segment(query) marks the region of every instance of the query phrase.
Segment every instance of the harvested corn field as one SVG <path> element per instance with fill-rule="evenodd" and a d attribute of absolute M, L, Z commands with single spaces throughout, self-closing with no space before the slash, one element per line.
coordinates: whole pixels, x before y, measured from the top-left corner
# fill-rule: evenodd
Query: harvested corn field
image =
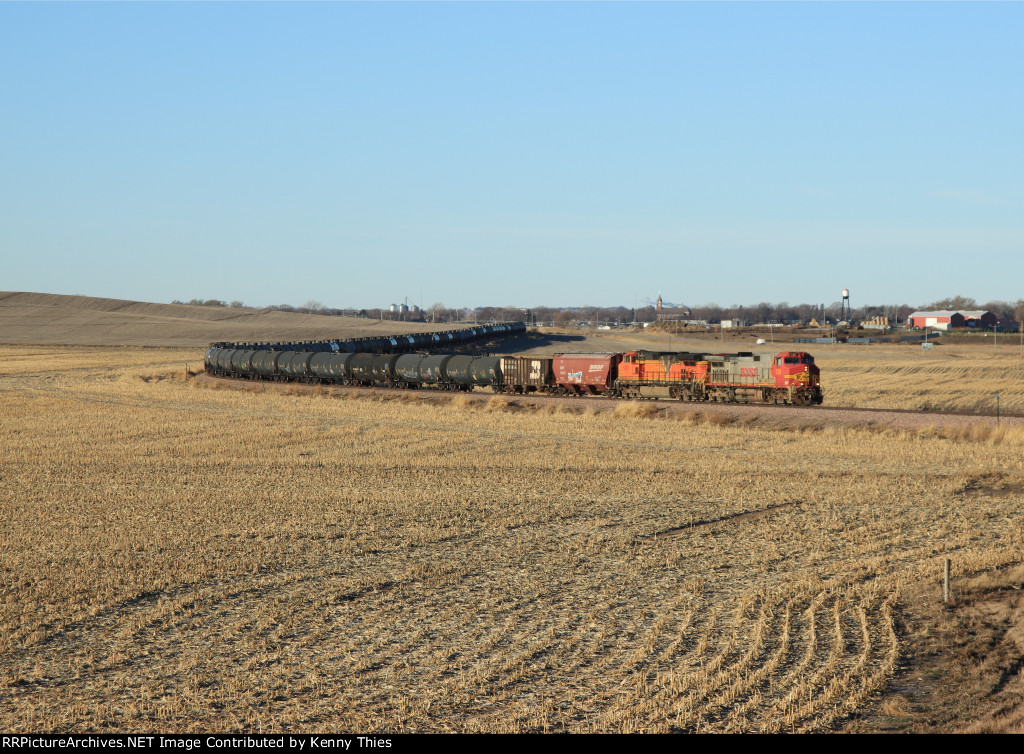
<path fill-rule="evenodd" d="M 825 731 L 839 728 L 887 689 L 908 649 L 901 614 L 904 593 L 936 586 L 943 558 L 951 557 L 957 574 L 980 574 L 1020 559 L 1024 436 L 1015 431 L 977 436 L 807 425 L 781 429 L 630 410 L 594 412 L 585 405 L 519 412 L 512 403 L 346 390 L 245 391 L 212 389 L 185 377 L 184 362 L 202 363 L 196 351 L 0 347 L 2 483 L 0 629 L 0 727 L 12 731 L 567 731 Z"/>
<path fill-rule="evenodd" d="M 832 350 L 826 347 L 815 353 L 822 371 L 822 383 L 827 405 L 865 408 L 954 411 L 995 414 L 997 394 L 1003 411 L 1024 414 L 1024 360 L 1015 346 L 998 352 L 979 347 L 944 346 L 941 351 L 925 352 L 907 347 L 877 346 L 871 351 L 858 353 L 855 346 Z"/>

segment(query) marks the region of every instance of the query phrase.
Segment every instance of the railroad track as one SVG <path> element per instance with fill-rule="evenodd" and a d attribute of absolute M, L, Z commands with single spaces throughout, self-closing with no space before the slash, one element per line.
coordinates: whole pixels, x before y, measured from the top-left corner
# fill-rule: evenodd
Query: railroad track
<path fill-rule="evenodd" d="M 485 403 L 495 398 L 504 399 L 513 410 L 559 406 L 571 410 L 584 407 L 597 413 L 612 411 L 619 405 L 652 405 L 656 407 L 656 415 L 674 416 L 720 414 L 759 417 L 770 423 L 794 423 L 814 426 L 835 423 L 850 425 L 884 425 L 902 429 L 915 429 L 933 426 L 953 426 L 982 422 L 994 424 L 997 420 L 995 413 L 979 412 L 869 408 L 834 406 L 801 406 L 754 403 L 695 402 L 648 399 L 643 401 L 599 396 L 556 396 L 539 393 L 520 395 L 479 391 L 455 392 L 426 389 L 410 390 L 401 388 L 348 386 L 238 379 L 199 374 L 196 378 L 203 382 L 217 383 L 245 390 L 260 391 L 271 390 L 313 393 L 319 390 L 349 390 L 378 395 L 411 398 L 427 401 L 447 402 L 460 395 L 473 402 Z M 998 421 L 1013 426 L 1024 426 L 1024 414 L 1000 412 Z"/>

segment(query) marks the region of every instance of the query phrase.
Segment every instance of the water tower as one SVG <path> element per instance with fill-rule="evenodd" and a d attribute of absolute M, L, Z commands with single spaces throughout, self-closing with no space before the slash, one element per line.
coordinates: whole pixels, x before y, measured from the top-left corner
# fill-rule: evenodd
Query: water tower
<path fill-rule="evenodd" d="M 849 290 L 845 287 L 842 291 L 842 299 L 840 320 L 843 321 L 849 322 L 851 317 L 849 298 Z"/>

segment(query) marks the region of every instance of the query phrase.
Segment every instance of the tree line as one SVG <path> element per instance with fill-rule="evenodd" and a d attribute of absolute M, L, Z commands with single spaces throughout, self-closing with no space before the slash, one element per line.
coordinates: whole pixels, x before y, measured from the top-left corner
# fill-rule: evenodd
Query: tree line
<path fill-rule="evenodd" d="M 348 316 L 399 321 L 412 321 L 434 323 L 482 323 L 524 320 L 530 324 L 552 324 L 558 326 L 571 326 L 578 322 L 597 324 L 626 324 L 634 322 L 652 322 L 660 319 L 701 321 L 709 323 L 739 319 L 753 324 L 766 323 L 806 323 L 812 321 L 838 321 L 842 313 L 842 302 L 791 305 L 787 302 L 723 306 L 713 303 L 692 307 L 670 307 L 659 310 L 649 305 L 637 308 L 584 306 L 580 307 L 502 307 L 450 308 L 438 302 L 423 310 L 392 311 L 388 308 L 353 309 L 327 307 L 314 299 L 300 306 L 281 304 L 255 308 L 265 311 L 278 311 L 329 316 Z M 902 323 L 913 311 L 954 310 L 990 310 L 1000 321 L 1011 320 L 1024 323 L 1024 298 L 1012 302 L 996 300 L 979 305 L 975 299 L 958 295 L 917 306 L 906 304 L 884 304 L 855 307 L 850 312 L 851 320 L 862 321 L 888 316 L 893 323 Z M 174 300 L 174 304 L 239 308 L 245 308 L 244 302 L 207 299 L 192 299 L 188 301 Z"/>

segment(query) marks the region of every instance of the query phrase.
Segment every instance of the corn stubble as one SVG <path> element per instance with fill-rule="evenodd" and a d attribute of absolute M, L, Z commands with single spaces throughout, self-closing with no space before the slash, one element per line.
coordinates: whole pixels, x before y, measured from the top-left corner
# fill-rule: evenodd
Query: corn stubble
<path fill-rule="evenodd" d="M 981 347 L 969 348 L 941 344 L 933 352 L 926 352 L 915 346 L 855 346 L 836 351 L 824 346 L 814 354 L 821 369 L 822 388 L 827 405 L 887 409 L 963 411 L 993 414 L 996 410 L 996 395 L 1000 396 L 1002 411 L 1024 414 L 1024 362 L 1017 347 L 1005 347 L 998 351 Z"/>
<path fill-rule="evenodd" d="M 572 731 L 822 731 L 855 712 L 892 677 L 902 652 L 897 625 L 901 587 L 934 579 L 947 555 L 964 574 L 1012 563 L 1024 542 L 1016 485 L 1024 481 L 1019 436 L 1002 436 L 999 443 L 937 433 L 879 433 L 857 428 L 792 431 L 663 419 L 651 408 L 520 412 L 506 400 L 386 400 L 374 392 L 330 389 L 300 394 L 201 389 L 184 377 L 183 361 L 199 362 L 195 352 L 7 348 L 0 363 L 3 500 L 0 605 L 0 728 L 10 731 Z"/>

